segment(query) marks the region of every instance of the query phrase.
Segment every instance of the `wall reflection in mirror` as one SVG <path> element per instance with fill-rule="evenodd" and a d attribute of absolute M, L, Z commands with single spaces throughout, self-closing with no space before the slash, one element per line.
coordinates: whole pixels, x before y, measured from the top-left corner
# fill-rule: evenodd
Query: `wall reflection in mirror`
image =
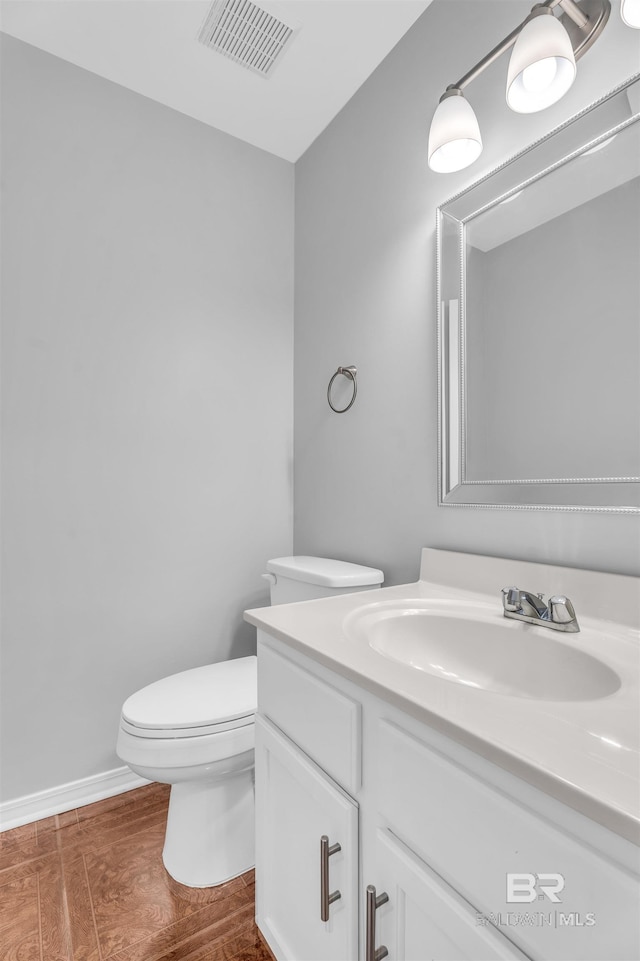
<path fill-rule="evenodd" d="M 446 505 L 628 511 L 640 511 L 640 80 L 635 78 L 438 209 L 438 308 L 440 419 L 440 502 Z"/>

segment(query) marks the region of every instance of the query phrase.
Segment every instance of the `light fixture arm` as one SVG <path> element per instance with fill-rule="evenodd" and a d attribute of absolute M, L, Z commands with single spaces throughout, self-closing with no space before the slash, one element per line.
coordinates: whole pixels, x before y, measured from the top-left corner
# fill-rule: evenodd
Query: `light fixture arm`
<path fill-rule="evenodd" d="M 559 5 L 566 17 L 561 18 L 567 28 L 573 46 L 575 59 L 578 60 L 589 48 L 601 33 L 609 17 L 611 8 L 610 0 L 582 0 L 582 7 L 574 0 L 548 0 L 535 5 L 527 18 L 455 83 L 448 86 L 447 91 L 453 88 L 462 91 L 488 67 L 515 44 L 525 24 L 534 16 L 551 11 Z"/>
<path fill-rule="evenodd" d="M 478 121 L 472 106 L 466 98 L 466 88 L 485 70 L 511 48 L 506 85 L 506 103 L 514 112 L 528 114 L 545 109 L 558 101 L 570 88 L 576 78 L 576 62 L 593 44 L 603 31 L 611 11 L 611 0 L 545 0 L 536 4 L 525 19 L 506 37 L 455 83 L 448 85 L 441 97 L 432 118 L 428 143 L 428 162 L 430 169 L 438 173 L 449 173 L 461 170 L 475 161 L 482 151 L 482 138 Z M 640 6 L 640 0 L 626 0 Z"/>
<path fill-rule="evenodd" d="M 566 15 L 580 28 L 584 29 L 587 25 L 589 21 L 589 17 L 579 8 L 575 0 L 558 0 L 558 4 Z"/>

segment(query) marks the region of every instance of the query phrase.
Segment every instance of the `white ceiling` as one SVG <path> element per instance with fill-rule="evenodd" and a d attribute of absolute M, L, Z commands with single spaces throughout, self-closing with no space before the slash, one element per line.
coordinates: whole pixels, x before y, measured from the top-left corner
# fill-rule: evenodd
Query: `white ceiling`
<path fill-rule="evenodd" d="M 200 44 L 196 38 L 211 4 L 201 0 L 2 0 L 0 27 L 6 33 L 294 163 L 347 102 L 432 1 L 423 0 L 253 0 L 265 10 L 299 30 L 268 79 L 258 75 Z"/>

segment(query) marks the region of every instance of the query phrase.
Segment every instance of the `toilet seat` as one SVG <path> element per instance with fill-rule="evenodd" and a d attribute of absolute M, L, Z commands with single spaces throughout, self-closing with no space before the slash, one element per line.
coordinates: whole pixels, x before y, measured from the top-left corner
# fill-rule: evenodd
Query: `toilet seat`
<path fill-rule="evenodd" d="M 145 687 L 127 699 L 122 708 L 121 729 L 132 736 L 143 739 L 176 739 L 201 737 L 252 726 L 257 704 L 257 660 L 255 655 L 196 668 L 166 677 Z"/>
<path fill-rule="evenodd" d="M 254 714 L 231 721 L 193 727 L 173 728 L 147 728 L 132 724 L 121 717 L 121 729 L 134 737 L 145 739 L 173 739 L 195 738 L 239 729 L 248 726 L 252 727 L 254 723 Z"/>
<path fill-rule="evenodd" d="M 228 730 L 197 736 L 175 737 L 151 737 L 132 735 L 121 726 L 118 735 L 117 750 L 118 756 L 143 777 L 153 780 L 173 782 L 183 778 L 175 772 L 188 770 L 190 779 L 195 779 L 198 767 L 201 774 L 212 773 L 215 767 L 224 773 L 229 765 L 243 769 L 247 763 L 253 766 L 253 753 L 255 737 L 255 725 L 251 723 Z"/>

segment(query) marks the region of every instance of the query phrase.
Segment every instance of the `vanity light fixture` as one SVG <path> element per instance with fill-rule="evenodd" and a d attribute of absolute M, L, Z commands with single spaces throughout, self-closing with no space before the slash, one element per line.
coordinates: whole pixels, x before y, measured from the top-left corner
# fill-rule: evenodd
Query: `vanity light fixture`
<path fill-rule="evenodd" d="M 459 80 L 447 87 L 434 113 L 429 134 L 428 161 L 430 168 L 437 172 L 453 172 L 462 169 L 475 161 L 482 151 L 482 140 L 476 115 L 465 96 L 465 88 L 506 51 L 513 48 L 508 69 L 506 96 L 508 105 L 516 112 L 527 113 L 544 109 L 557 101 L 567 92 L 576 76 L 576 61 L 591 47 L 606 25 L 611 11 L 610 0 L 546 0 L 535 6 L 525 20 Z M 629 8 L 629 25 L 635 25 L 631 21 L 640 11 L 640 0 L 622 0 Z"/>
<path fill-rule="evenodd" d="M 516 199 L 524 193 L 524 188 L 514 193 L 503 200 L 499 202 L 501 206 L 502 205 L 510 203 Z"/>
<path fill-rule="evenodd" d="M 513 48 L 508 68 L 506 96 L 509 107 L 516 112 L 523 113 L 536 112 L 553 104 L 567 92 L 575 79 L 576 69 L 572 44 L 567 31 L 548 7 L 541 6 L 535 8 L 524 23 Z"/>
<path fill-rule="evenodd" d="M 633 28 L 640 29 L 640 0 L 622 0 L 621 7 L 621 16 L 624 23 L 628 26 Z"/>
<path fill-rule="evenodd" d="M 617 134 L 615 134 L 610 137 L 599 143 L 589 149 L 584 151 L 582 155 L 585 156 L 591 155 L 598 152 L 612 143 L 616 138 Z"/>
<path fill-rule="evenodd" d="M 454 86 L 449 88 L 441 98 L 430 129 L 428 149 L 429 165 L 435 172 L 447 172 L 464 168 L 476 160 L 482 150 L 482 142 L 479 126 L 475 113 L 459 88 Z"/>

